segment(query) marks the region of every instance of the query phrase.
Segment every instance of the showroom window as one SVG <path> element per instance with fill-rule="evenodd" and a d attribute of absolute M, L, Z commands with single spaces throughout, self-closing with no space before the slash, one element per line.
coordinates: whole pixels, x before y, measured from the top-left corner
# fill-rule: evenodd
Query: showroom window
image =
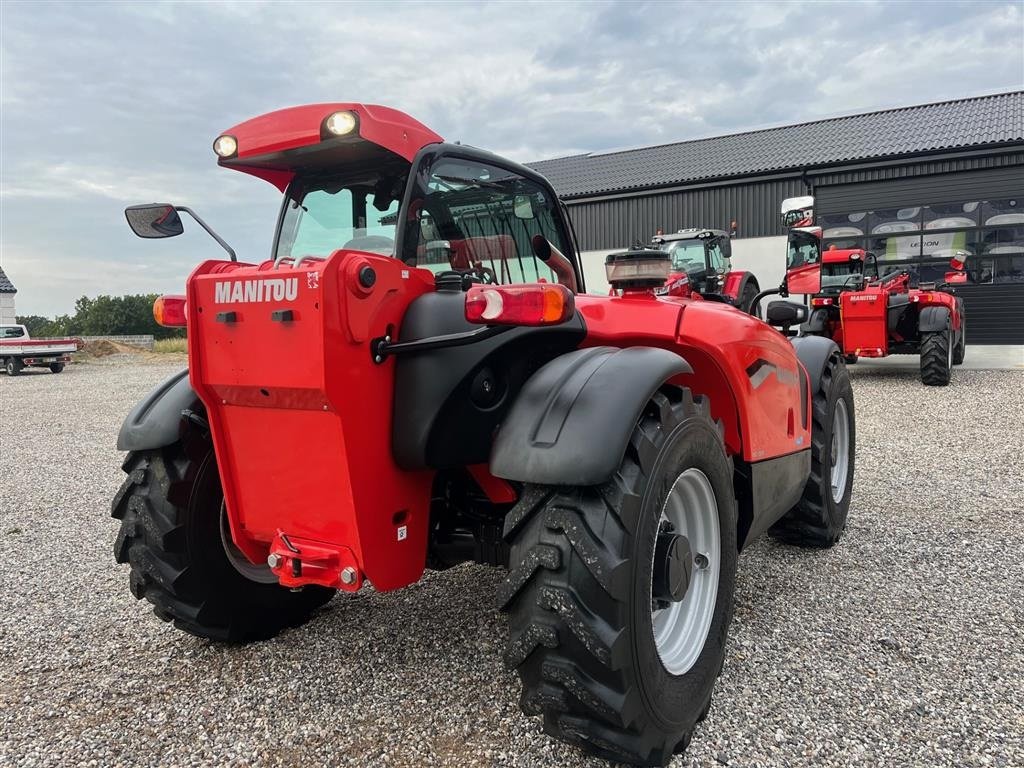
<path fill-rule="evenodd" d="M 817 222 L 822 228 L 823 248 L 863 248 L 876 255 L 882 272 L 886 263 L 896 264 L 909 269 L 916 279 L 923 282 L 941 282 L 949 268 L 949 260 L 958 252 L 969 253 L 966 267 L 969 283 L 990 284 L 1004 282 L 1024 282 L 1024 199 L 1007 198 L 996 200 L 965 200 L 847 213 L 831 213 L 818 217 Z"/>

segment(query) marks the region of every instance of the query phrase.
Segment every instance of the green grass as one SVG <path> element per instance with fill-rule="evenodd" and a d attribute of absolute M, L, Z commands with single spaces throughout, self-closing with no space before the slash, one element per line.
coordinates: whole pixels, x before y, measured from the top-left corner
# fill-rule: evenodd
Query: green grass
<path fill-rule="evenodd" d="M 187 339 L 183 338 L 173 338 L 167 339 L 155 340 L 152 351 L 159 354 L 170 353 L 187 353 Z"/>

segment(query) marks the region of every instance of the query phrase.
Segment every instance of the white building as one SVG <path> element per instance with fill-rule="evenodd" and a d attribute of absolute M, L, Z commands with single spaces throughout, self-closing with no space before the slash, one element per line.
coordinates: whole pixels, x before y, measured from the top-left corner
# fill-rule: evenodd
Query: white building
<path fill-rule="evenodd" d="M 14 285 L 8 278 L 0 266 L 0 324 L 12 324 L 16 322 L 15 295 L 17 291 Z"/>

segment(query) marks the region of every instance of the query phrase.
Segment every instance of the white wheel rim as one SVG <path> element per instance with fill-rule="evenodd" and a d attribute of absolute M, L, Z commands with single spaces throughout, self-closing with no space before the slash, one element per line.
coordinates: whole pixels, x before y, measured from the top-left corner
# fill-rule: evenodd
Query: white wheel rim
<path fill-rule="evenodd" d="M 652 610 L 652 622 L 655 644 L 664 668 L 673 675 L 682 675 L 692 668 L 703 650 L 715 612 L 721 560 L 721 541 L 717 501 L 711 483 L 701 470 L 690 467 L 679 476 L 668 493 L 661 515 L 661 521 L 669 521 L 677 534 L 688 538 L 694 561 L 690 583 L 683 599 L 664 608 Z"/>
<path fill-rule="evenodd" d="M 839 399 L 836 403 L 833 420 L 832 431 L 831 460 L 832 464 L 830 475 L 831 494 L 834 502 L 839 505 L 844 496 L 847 483 L 849 464 L 849 416 L 845 400 Z"/>

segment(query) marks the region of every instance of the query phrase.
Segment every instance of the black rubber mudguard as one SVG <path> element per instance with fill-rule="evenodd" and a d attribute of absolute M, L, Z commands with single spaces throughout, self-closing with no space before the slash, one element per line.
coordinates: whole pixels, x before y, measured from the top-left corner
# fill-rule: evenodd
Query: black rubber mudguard
<path fill-rule="evenodd" d="M 929 306 L 924 308 L 919 312 L 918 323 L 918 329 L 920 333 L 936 332 L 940 332 L 946 329 L 950 314 L 948 308 L 944 306 Z"/>
<path fill-rule="evenodd" d="M 630 436 L 644 408 L 659 387 L 674 376 L 693 371 L 684 358 L 670 351 L 648 347 L 617 348 L 595 347 L 564 354 L 543 366 L 527 381 L 499 430 L 491 452 L 490 470 L 496 476 L 515 481 L 552 485 L 591 486 L 607 481 L 621 463 Z"/>
<path fill-rule="evenodd" d="M 840 353 L 838 345 L 832 340 L 826 337 L 810 335 L 795 337 L 790 339 L 799 359 L 810 377 L 811 393 L 817 392 L 820 385 L 821 378 L 830 355 Z"/>
<path fill-rule="evenodd" d="M 182 419 L 182 411 L 201 407 L 197 396 L 190 383 L 187 368 L 167 379 L 153 390 L 133 408 L 123 423 L 118 436 L 117 449 L 124 451 L 134 451 L 161 448 L 176 442 L 179 438 Z"/>

